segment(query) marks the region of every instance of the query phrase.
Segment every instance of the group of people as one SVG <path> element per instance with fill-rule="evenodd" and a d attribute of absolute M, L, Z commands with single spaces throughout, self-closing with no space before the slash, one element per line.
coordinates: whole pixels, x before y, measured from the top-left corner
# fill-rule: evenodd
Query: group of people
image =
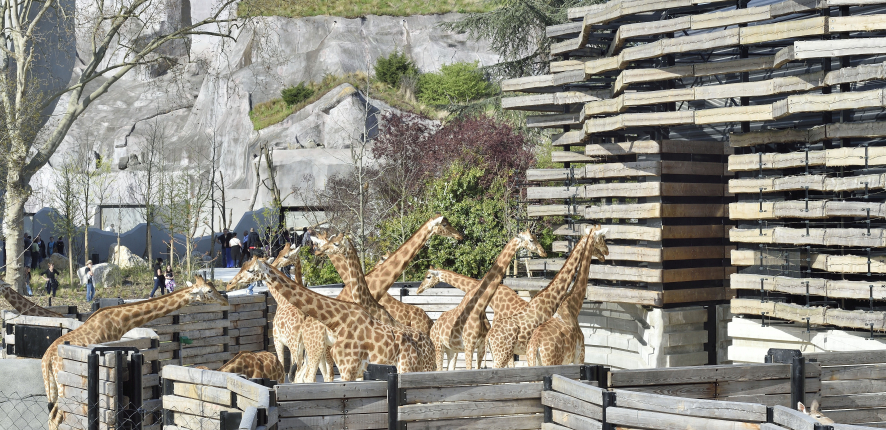
<path fill-rule="evenodd" d="M 154 282 L 152 290 L 148 297 L 152 299 L 159 288 L 161 295 L 174 292 L 176 286 L 174 274 L 171 265 L 166 265 L 164 270 L 164 262 L 163 258 L 158 257 L 152 269 L 153 271 L 153 278 Z"/>
<path fill-rule="evenodd" d="M 32 239 L 31 235 L 26 234 L 24 238 L 24 254 L 25 266 L 36 269 L 42 261 L 50 256 L 54 253 L 58 253 L 64 255 L 64 241 L 60 236 L 57 240 L 51 236 L 48 244 L 43 241 L 39 235 Z"/>
<path fill-rule="evenodd" d="M 278 234 L 274 234 L 269 226 L 262 236 L 252 228 L 248 231 L 244 231 L 241 240 L 236 233 L 225 229 L 215 239 L 221 245 L 222 253 L 222 260 L 220 264 L 227 268 L 240 268 L 244 262 L 250 260 L 253 256 L 276 255 L 284 248 L 287 243 L 303 246 L 311 246 L 311 230 L 304 226 L 300 235 L 293 227 Z"/>

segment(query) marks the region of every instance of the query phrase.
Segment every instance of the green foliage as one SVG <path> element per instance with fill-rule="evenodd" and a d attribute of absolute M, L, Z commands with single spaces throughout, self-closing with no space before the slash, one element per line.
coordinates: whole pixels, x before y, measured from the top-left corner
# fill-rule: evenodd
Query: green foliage
<path fill-rule="evenodd" d="M 303 247 L 300 252 L 300 256 L 302 263 L 302 273 L 307 286 L 334 284 L 343 282 L 341 278 L 331 262 L 326 256 L 317 256 L 312 253 L 308 247 Z"/>
<path fill-rule="evenodd" d="M 436 212 L 444 213 L 448 220 L 464 233 L 465 240 L 459 242 L 435 236 L 430 239 L 426 248 L 419 253 L 406 273 L 406 280 L 419 280 L 430 266 L 443 268 L 472 277 L 482 277 L 489 268 L 503 247 L 511 237 L 505 216 L 509 202 L 505 185 L 505 174 L 498 178 L 488 187 L 482 187 L 479 183 L 485 172 L 481 167 L 468 167 L 455 163 L 440 178 L 430 181 L 421 200 L 425 203 L 405 217 L 404 222 L 408 231 L 414 231 Z M 380 240 L 382 248 L 392 250 L 399 246 L 400 218 L 391 218 L 380 226 Z"/>
<path fill-rule="evenodd" d="M 392 87 L 398 86 L 402 77 L 417 75 L 418 71 L 413 62 L 405 54 L 398 51 L 394 51 L 387 57 L 379 57 L 374 67 L 375 75 L 376 79 Z"/>
<path fill-rule="evenodd" d="M 315 90 L 306 86 L 304 82 L 300 82 L 297 86 L 286 88 L 281 91 L 281 96 L 283 100 L 289 107 L 300 103 L 310 98 L 314 94 Z"/>
<path fill-rule="evenodd" d="M 418 84 L 418 98 L 421 102 L 432 105 L 447 105 L 467 102 L 487 97 L 493 93 L 494 87 L 486 80 L 482 70 L 478 67 L 478 63 L 457 62 L 452 64 L 442 66 L 440 72 L 427 73 L 420 76 Z"/>

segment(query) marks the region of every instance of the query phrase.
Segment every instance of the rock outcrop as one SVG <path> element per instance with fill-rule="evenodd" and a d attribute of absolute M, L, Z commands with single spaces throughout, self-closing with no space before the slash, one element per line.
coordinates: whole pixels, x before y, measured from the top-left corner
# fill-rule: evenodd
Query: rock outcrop
<path fill-rule="evenodd" d="M 120 281 L 121 277 L 120 267 L 111 263 L 101 263 L 92 266 L 93 277 L 93 281 L 96 288 L 101 288 L 111 286 Z M 85 286 L 87 281 L 86 274 L 86 267 L 81 267 L 77 272 L 79 278 L 82 286 Z"/>
<path fill-rule="evenodd" d="M 130 249 L 122 245 L 118 247 L 115 243 L 110 248 L 108 261 L 118 265 L 121 269 L 133 267 L 147 267 L 146 263 L 144 259 L 132 253 Z"/>
<path fill-rule="evenodd" d="M 44 271 L 48 269 L 48 266 L 50 262 L 54 264 L 55 269 L 60 271 L 69 269 L 69 264 L 67 256 L 61 255 L 63 254 L 53 253 L 47 258 L 40 262 L 40 269 Z M 75 261 L 73 262 L 73 266 L 75 270 L 79 268 L 79 264 Z"/>

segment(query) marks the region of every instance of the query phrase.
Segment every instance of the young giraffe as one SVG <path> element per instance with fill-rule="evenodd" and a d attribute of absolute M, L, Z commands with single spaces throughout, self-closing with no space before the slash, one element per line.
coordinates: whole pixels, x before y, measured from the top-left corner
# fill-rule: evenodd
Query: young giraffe
<path fill-rule="evenodd" d="M 35 304 L 20 294 L 8 284 L 4 282 L 0 282 L 0 292 L 6 301 L 21 315 L 47 317 L 64 318 L 63 315 L 50 311 Z"/>
<path fill-rule="evenodd" d="M 58 406 L 59 386 L 57 382 L 57 374 L 61 370 L 62 360 L 58 355 L 58 346 L 67 341 L 72 345 L 84 346 L 120 340 L 126 332 L 193 303 L 215 303 L 227 306 L 228 300 L 218 292 L 210 282 L 206 281 L 198 275 L 194 284 L 188 283 L 188 287 L 154 299 L 100 309 L 92 314 L 80 327 L 56 339 L 47 350 L 42 358 L 41 366 L 45 388 L 51 411 L 49 429 L 56 430 L 63 419 L 63 413 Z"/>
<path fill-rule="evenodd" d="M 431 236 L 436 235 L 462 241 L 463 235 L 449 224 L 447 219 L 438 213 L 416 230 L 414 234 L 386 259 L 365 275 L 366 282 L 370 292 L 381 305 L 398 321 L 404 325 L 415 328 L 429 335 L 433 322 L 421 308 L 401 302 L 388 294 L 388 290 L 406 269 L 413 259 L 421 250 Z M 337 298 L 347 301 L 351 301 L 349 294 L 352 287 L 346 283 L 346 287 Z M 315 236 L 314 241 L 322 246 L 318 239 L 322 239 Z M 336 265 L 336 259 L 330 256 L 332 262 Z"/>
<path fill-rule="evenodd" d="M 597 225 L 592 231 L 598 232 L 587 242 L 585 254 L 582 260 L 572 291 L 560 305 L 555 316 L 542 324 L 533 332 L 527 345 L 527 359 L 529 367 L 539 365 L 544 366 L 566 364 L 584 364 L 584 336 L 578 324 L 578 315 L 586 295 L 590 264 L 594 256 L 603 263 L 608 253 L 608 248 L 605 243 L 606 230 Z"/>
<path fill-rule="evenodd" d="M 253 352 L 245 351 L 241 351 L 230 360 L 218 369 L 218 371 L 243 375 L 249 378 L 266 378 L 283 384 L 284 372 L 283 365 L 279 362 L 274 354 L 266 351 Z M 196 368 L 208 369 L 203 366 L 196 366 Z"/>
<path fill-rule="evenodd" d="M 372 316 L 382 322 L 406 331 L 417 344 L 422 361 L 418 370 L 430 371 L 434 369 L 433 359 L 434 353 L 434 346 L 429 336 L 417 329 L 401 324 L 389 314 L 387 310 L 378 303 L 369 290 L 353 243 L 349 238 L 342 234 L 330 239 L 316 253 L 324 253 L 330 257 L 337 256 L 344 256 L 343 267 L 341 258 L 336 258 L 334 264 L 346 285 L 351 285 L 350 294 L 354 302 L 366 309 Z M 313 368 L 309 364 L 306 368 L 306 372 L 310 372 Z"/>
<path fill-rule="evenodd" d="M 477 288 L 465 295 L 457 307 L 442 314 L 432 327 L 431 334 L 435 349 L 436 369 L 442 372 L 445 352 L 448 356 L 449 360 L 448 366 L 449 370 L 454 370 L 456 359 L 458 352 L 464 352 L 467 369 L 473 369 L 473 352 L 477 349 L 479 361 L 485 356 L 485 345 L 486 329 L 483 323 L 487 306 L 492 299 L 504 275 L 504 272 L 518 249 L 526 249 L 543 257 L 547 255 L 538 243 L 536 238 L 528 230 L 519 234 L 507 243 Z"/>
<path fill-rule="evenodd" d="M 417 348 L 413 339 L 404 331 L 378 321 L 357 304 L 330 298 L 310 290 L 294 282 L 277 269 L 272 267 L 262 260 L 254 259 L 246 264 L 246 271 L 251 275 L 251 279 L 280 284 L 281 296 L 301 309 L 305 314 L 317 319 L 327 326 L 336 336 L 331 352 L 340 372 L 342 381 L 353 381 L 362 376 L 362 372 L 370 361 L 379 364 L 396 364 L 401 373 L 417 371 L 419 358 Z"/>
<path fill-rule="evenodd" d="M 572 253 L 552 281 L 532 299 L 524 310 L 514 315 L 504 318 L 495 317 L 487 337 L 493 356 L 493 366 L 497 368 L 510 367 L 514 366 L 513 354 L 524 354 L 531 334 L 541 324 L 551 318 L 567 294 L 571 282 L 575 276 L 578 266 L 584 254 L 585 247 L 590 235 L 584 235 L 575 248 L 578 252 Z M 595 231 L 590 234 L 599 233 Z"/>
<path fill-rule="evenodd" d="M 476 279 L 450 271 L 441 269 L 432 268 L 427 271 L 425 277 L 417 290 L 417 294 L 421 294 L 428 289 L 432 288 L 442 282 L 450 285 L 466 293 L 470 292 L 479 286 L 480 281 Z M 497 315 L 506 316 L 515 314 L 528 306 L 528 302 L 522 298 L 512 289 L 501 283 L 498 287 L 489 305 Z"/>

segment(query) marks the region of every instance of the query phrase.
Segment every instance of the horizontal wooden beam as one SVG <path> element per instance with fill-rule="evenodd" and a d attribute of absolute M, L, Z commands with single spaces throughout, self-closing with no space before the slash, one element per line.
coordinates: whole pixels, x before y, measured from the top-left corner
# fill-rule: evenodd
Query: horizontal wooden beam
<path fill-rule="evenodd" d="M 775 228 L 751 229 L 733 228 L 729 230 L 729 239 L 734 242 L 773 244 L 813 245 L 845 246 L 856 247 L 886 247 L 885 229 L 871 228 L 869 234 L 867 229 L 859 228 L 833 228 L 829 229 L 817 228 L 804 229 L 796 228 L 777 227 Z"/>
<path fill-rule="evenodd" d="M 886 175 L 876 174 L 841 177 L 829 177 L 825 175 L 802 175 L 778 177 L 761 178 L 729 179 L 728 189 L 729 193 L 768 193 L 786 191 L 794 191 L 805 190 L 807 186 L 810 191 L 825 191 L 832 192 L 865 190 L 877 190 L 886 188 Z"/>
<path fill-rule="evenodd" d="M 872 328 L 877 331 L 886 330 L 886 312 L 878 311 L 870 312 L 860 311 L 851 311 L 821 307 L 806 307 L 794 304 L 773 302 L 763 302 L 758 299 L 731 299 L 731 310 L 732 314 L 764 315 L 769 318 L 773 318 L 804 323 L 808 322 L 815 325 L 830 325 L 840 327 L 860 329 L 868 329 Z"/>
<path fill-rule="evenodd" d="M 837 298 L 868 299 L 872 296 L 876 300 L 886 300 L 886 286 L 882 282 L 878 283 L 861 281 L 831 280 L 819 278 L 800 278 L 751 274 L 737 274 L 730 275 L 730 288 L 734 289 L 751 290 L 759 291 L 761 288 L 766 291 L 777 292 L 796 295 L 805 295 L 807 291 L 811 295 Z"/>

